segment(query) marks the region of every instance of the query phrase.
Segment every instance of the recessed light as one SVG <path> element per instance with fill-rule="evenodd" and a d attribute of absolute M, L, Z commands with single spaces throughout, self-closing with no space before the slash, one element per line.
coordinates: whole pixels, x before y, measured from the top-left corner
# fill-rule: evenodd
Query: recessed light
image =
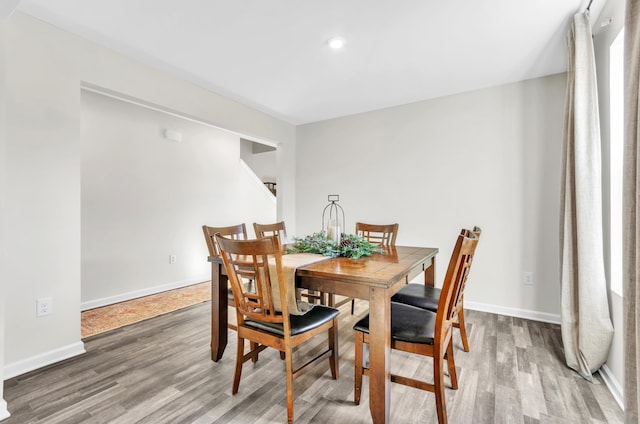
<path fill-rule="evenodd" d="M 340 38 L 336 37 L 335 37 L 328 40 L 328 45 L 333 49 L 339 49 L 343 47 L 344 45 L 344 40 Z"/>

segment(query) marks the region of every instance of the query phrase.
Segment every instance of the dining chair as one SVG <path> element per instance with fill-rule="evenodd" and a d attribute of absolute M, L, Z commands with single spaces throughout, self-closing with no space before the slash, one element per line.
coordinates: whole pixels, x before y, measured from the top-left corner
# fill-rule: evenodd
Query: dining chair
<path fill-rule="evenodd" d="M 274 223 L 270 224 L 264 224 L 254 223 L 253 225 L 256 237 L 259 238 L 265 237 L 273 235 L 278 235 L 281 243 L 283 245 L 288 243 L 288 239 L 287 234 L 285 223 L 284 221 Z"/>
<path fill-rule="evenodd" d="M 247 236 L 246 225 L 243 223 L 241 224 L 223 227 L 212 227 L 204 225 L 202 227 L 209 253 L 209 256 L 220 258 L 220 253 L 215 238 L 215 234 L 218 233 L 229 238 L 237 240 L 246 240 Z M 228 291 L 228 305 L 235 306 L 235 302 L 232 291 Z M 232 323 L 228 323 L 226 327 L 236 330 L 236 326 Z M 249 285 L 253 284 L 253 280 L 248 279 L 244 281 L 244 284 Z"/>
<path fill-rule="evenodd" d="M 421 284 L 416 284 L 412 283 L 404 286 L 392 297 L 392 301 L 409 305 L 432 311 L 437 311 L 439 298 L 441 293 L 441 289 Z M 453 326 L 459 329 L 464 351 L 469 353 L 469 346 L 464 314 L 464 292 L 466 285 L 466 279 L 461 288 L 460 294 L 457 301 L 455 310 L 456 316 Z M 482 231 L 480 227 L 475 226 L 472 231 L 479 240 Z"/>
<path fill-rule="evenodd" d="M 253 224 L 256 237 L 260 238 L 273 235 L 279 235 L 282 245 L 286 245 L 288 241 L 286 227 L 284 221 L 271 224 L 263 224 L 255 223 Z M 323 293 L 312 290 L 302 289 L 298 289 L 298 296 L 307 298 L 307 302 L 314 303 L 318 302 L 321 304 L 325 305 L 325 297 Z"/>
<path fill-rule="evenodd" d="M 219 250 L 214 237 L 217 232 L 224 236 L 234 239 L 247 239 L 247 233 L 245 223 L 223 227 L 212 227 L 204 225 L 202 227 L 209 252 L 209 255 L 213 257 L 220 257 Z"/>
<path fill-rule="evenodd" d="M 447 424 L 444 379 L 444 360 L 447 362 L 452 389 L 458 389 L 452 340 L 452 323 L 455 318 L 455 310 L 456 300 L 467 277 L 478 239 L 471 231 L 458 236 L 448 267 L 440 297 L 437 312 L 431 311 L 400 303 L 391 302 L 391 348 L 433 358 L 433 383 L 393 374 L 390 381 L 434 393 L 439 424 Z M 355 385 L 354 403 L 359 404 L 361 395 L 363 375 L 369 375 L 369 369 L 364 366 L 363 349 L 365 343 L 369 344 L 369 314 L 355 324 Z"/>
<path fill-rule="evenodd" d="M 395 246 L 399 225 L 400 224 L 387 224 L 383 225 L 362 223 L 360 222 L 356 222 L 356 235 L 362 237 L 370 242 L 384 247 Z"/>
<path fill-rule="evenodd" d="M 399 225 L 398 223 L 381 225 L 377 224 L 371 224 L 356 222 L 355 227 L 356 236 L 357 235 L 365 239 L 371 243 L 384 247 L 388 247 L 395 246 Z M 355 299 L 351 298 L 345 298 L 334 305 L 337 307 L 341 306 L 351 301 L 351 314 L 354 315 L 355 303 Z"/>
<path fill-rule="evenodd" d="M 238 392 L 243 363 L 251 359 L 257 358 L 258 353 L 269 347 L 284 353 L 286 366 L 287 408 L 288 423 L 293 423 L 294 413 L 293 379 L 324 359 L 328 359 L 333 379 L 337 379 L 339 371 L 338 356 L 338 309 L 317 304 L 303 315 L 289 315 L 287 297 L 288 286 L 283 269 L 281 246 L 278 235 L 252 240 L 234 240 L 225 238 L 218 234 L 216 238 L 222 259 L 227 271 L 236 302 L 237 330 L 237 348 L 236 365 L 232 390 L 234 395 Z M 313 337 L 327 331 L 328 347 L 308 361 L 303 365 L 294 369 L 293 358 L 293 349 Z M 278 284 L 281 304 L 281 312 L 275 310 L 271 289 L 273 284 Z M 255 280 L 254 290 L 248 291 L 241 282 L 243 278 L 250 278 Z M 269 260 L 275 262 L 275 271 L 272 275 L 269 270 Z M 245 354 L 245 340 L 250 340 L 250 351 Z"/>

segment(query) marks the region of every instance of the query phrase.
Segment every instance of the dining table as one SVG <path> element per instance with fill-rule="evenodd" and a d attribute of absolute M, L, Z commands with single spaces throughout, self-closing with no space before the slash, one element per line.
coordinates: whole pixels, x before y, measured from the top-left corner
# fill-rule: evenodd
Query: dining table
<path fill-rule="evenodd" d="M 336 295 L 367 300 L 369 304 L 370 339 L 369 348 L 369 406 L 373 423 L 389 423 L 390 411 L 390 372 L 391 338 L 390 331 L 391 309 L 390 298 L 403 286 L 422 274 L 426 285 L 434 286 L 435 278 L 435 259 L 438 252 L 438 248 L 402 246 L 385 247 L 383 253 L 377 253 L 356 259 L 343 257 L 331 258 L 298 267 L 295 272 L 295 283 L 297 287 L 309 289 L 329 294 L 331 299 Z M 211 359 L 217 362 L 222 358 L 227 342 L 228 284 L 225 270 L 220 258 L 208 257 L 211 264 L 212 307 L 211 322 Z"/>

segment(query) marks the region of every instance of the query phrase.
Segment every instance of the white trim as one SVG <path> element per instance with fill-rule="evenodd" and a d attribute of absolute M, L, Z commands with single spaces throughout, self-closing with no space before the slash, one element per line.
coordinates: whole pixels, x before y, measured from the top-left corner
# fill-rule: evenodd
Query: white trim
<path fill-rule="evenodd" d="M 561 318 L 559 314 L 554 314 L 523 309 L 507 307 L 468 301 L 465 300 L 464 305 L 466 309 L 474 310 L 509 316 L 556 324 L 561 324 Z"/>
<path fill-rule="evenodd" d="M 85 354 L 84 343 L 80 341 L 75 343 L 37 355 L 32 357 L 8 364 L 4 365 L 4 379 L 6 380 L 43 367 L 49 365 L 56 363 L 75 356 Z"/>
<path fill-rule="evenodd" d="M 92 300 L 81 303 L 81 311 L 92 309 L 142 297 L 163 292 L 209 281 L 211 277 L 207 274 L 196 278 L 174 282 L 139 290 L 99 299 Z"/>
<path fill-rule="evenodd" d="M 10 414 L 7 408 L 7 404 L 5 400 L 4 399 L 0 399 L 0 421 L 5 419 L 9 417 L 11 415 Z"/>
<path fill-rule="evenodd" d="M 614 399 L 623 411 L 625 410 L 624 405 L 624 392 L 623 388 L 620 383 L 615 376 L 607 366 L 605 363 L 598 371 L 602 378 L 606 386 L 612 395 Z"/>

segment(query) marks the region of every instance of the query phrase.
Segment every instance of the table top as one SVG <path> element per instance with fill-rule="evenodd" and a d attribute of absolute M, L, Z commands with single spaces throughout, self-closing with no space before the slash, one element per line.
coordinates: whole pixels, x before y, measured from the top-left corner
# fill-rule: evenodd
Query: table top
<path fill-rule="evenodd" d="M 385 253 L 378 253 L 356 259 L 341 257 L 332 258 L 297 268 L 296 276 L 300 278 L 311 277 L 315 279 L 338 280 L 343 281 L 356 282 L 370 286 L 377 286 L 387 288 L 395 282 L 399 277 L 407 274 L 422 262 L 429 261 L 436 256 L 439 251 L 438 248 L 403 246 L 393 246 L 385 249 Z M 209 262 L 222 263 L 222 258 L 208 256 Z"/>
<path fill-rule="evenodd" d="M 356 259 L 339 257 L 307 265 L 297 268 L 296 274 L 298 278 L 310 277 L 330 280 L 334 279 L 365 284 L 369 286 L 378 286 L 386 288 L 396 282 L 399 277 L 407 274 L 420 264 L 435 257 L 438 252 L 437 248 L 394 246 L 386 249 L 386 252 Z"/>

